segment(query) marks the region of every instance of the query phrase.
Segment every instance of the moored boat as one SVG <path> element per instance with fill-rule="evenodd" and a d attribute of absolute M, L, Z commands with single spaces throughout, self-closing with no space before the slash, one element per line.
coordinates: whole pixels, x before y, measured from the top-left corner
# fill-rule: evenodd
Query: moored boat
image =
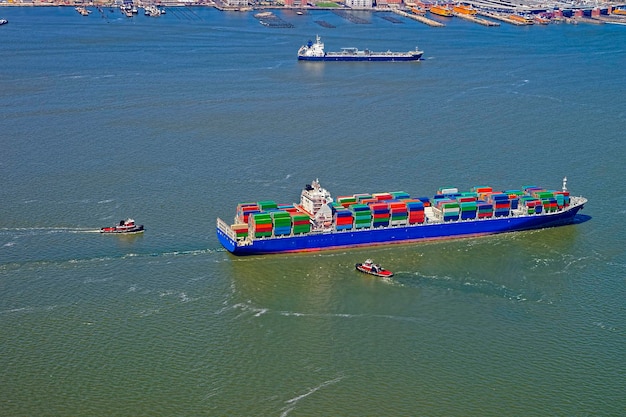
<path fill-rule="evenodd" d="M 157 7 L 158 6 L 152 5 L 148 5 L 144 7 L 144 14 L 145 16 L 156 17 L 160 16 L 162 14 L 162 10 Z"/>
<path fill-rule="evenodd" d="M 343 48 L 338 52 L 326 52 L 324 49 L 324 44 L 318 34 L 315 42 L 309 41 L 298 50 L 298 60 L 311 61 L 419 61 L 423 54 L 417 47 L 414 51 L 402 52 L 394 52 L 390 51 L 382 52 L 374 52 L 367 49 L 361 50 L 354 48 Z"/>
<path fill-rule="evenodd" d="M 300 203 L 278 204 L 270 200 L 238 204 L 233 225 L 217 218 L 216 232 L 220 243 L 232 254 L 241 255 L 315 251 L 343 248 L 412 243 L 429 240 L 469 237 L 558 226 L 571 223 L 588 200 L 583 197 L 570 196 L 563 181 L 563 190 L 551 190 L 534 186 L 525 186 L 518 190 L 495 191 L 490 187 L 473 187 L 469 192 L 461 192 L 455 187 L 441 187 L 433 197 L 412 197 L 404 191 L 371 194 L 361 193 L 335 198 L 315 180 L 301 191 Z"/>
<path fill-rule="evenodd" d="M 125 220 L 121 220 L 118 225 L 108 227 L 104 227 L 100 229 L 100 233 L 111 234 L 132 234 L 141 233 L 145 230 L 143 225 L 136 225 L 134 220 L 130 218 Z"/>
<path fill-rule="evenodd" d="M 515 13 L 508 16 L 509 20 L 516 24 L 521 25 L 533 25 L 534 21 L 532 17 L 528 15 L 524 15 Z"/>
<path fill-rule="evenodd" d="M 436 15 L 445 17 L 449 17 L 453 16 L 452 9 L 449 5 L 444 5 L 434 4 L 436 5 L 432 5 L 429 9 L 429 12 Z"/>
<path fill-rule="evenodd" d="M 384 268 L 380 265 L 375 263 L 370 259 L 366 259 L 363 263 L 356 263 L 355 266 L 356 270 L 368 274 L 380 277 L 392 277 L 394 273 Z"/>
<path fill-rule="evenodd" d="M 539 15 L 534 15 L 533 18 L 534 22 L 538 24 L 545 25 L 549 24 L 550 23 L 550 19 L 546 17 Z"/>
<path fill-rule="evenodd" d="M 80 14 L 83 16 L 88 16 L 91 12 L 91 11 L 84 7 L 76 7 L 75 10 Z"/>
<path fill-rule="evenodd" d="M 477 10 L 471 5 L 469 4 L 461 3 L 453 6 L 453 12 L 460 14 L 467 15 L 475 15 L 477 14 Z"/>

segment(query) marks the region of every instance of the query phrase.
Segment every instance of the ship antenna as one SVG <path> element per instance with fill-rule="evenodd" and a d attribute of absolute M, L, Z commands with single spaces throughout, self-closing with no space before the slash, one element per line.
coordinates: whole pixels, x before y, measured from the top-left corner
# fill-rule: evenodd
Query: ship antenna
<path fill-rule="evenodd" d="M 564 176 L 563 181 L 562 191 L 565 192 L 567 191 L 567 177 L 565 177 Z"/>

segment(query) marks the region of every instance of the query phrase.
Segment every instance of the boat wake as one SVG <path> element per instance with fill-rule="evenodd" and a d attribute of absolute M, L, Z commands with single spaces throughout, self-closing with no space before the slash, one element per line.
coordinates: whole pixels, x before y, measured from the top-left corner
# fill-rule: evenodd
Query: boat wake
<path fill-rule="evenodd" d="M 15 233 L 26 235 L 46 234 L 63 233 L 99 233 L 101 229 L 87 228 L 56 227 L 31 227 L 29 228 L 0 228 L 0 235 L 4 234 L 8 234 Z"/>
<path fill-rule="evenodd" d="M 281 414 L 281 417 L 285 417 L 294 409 L 297 402 L 305 398 L 326 387 L 337 383 L 344 379 L 344 376 L 339 376 L 339 377 L 323 382 L 317 386 L 310 389 L 305 393 L 297 396 L 284 402 L 288 405 Z"/>
<path fill-rule="evenodd" d="M 414 273 L 410 280 L 406 279 L 399 280 L 401 285 L 408 287 L 418 287 L 423 285 L 427 285 L 433 288 L 440 288 L 449 291 L 457 291 L 461 293 L 472 294 L 480 294 L 486 297 L 495 297 L 516 302 L 536 302 L 553 303 L 542 293 L 531 294 L 526 290 L 510 288 L 500 283 L 482 279 L 472 279 L 471 277 L 457 278 L 449 276 L 425 275 L 418 273 Z"/>

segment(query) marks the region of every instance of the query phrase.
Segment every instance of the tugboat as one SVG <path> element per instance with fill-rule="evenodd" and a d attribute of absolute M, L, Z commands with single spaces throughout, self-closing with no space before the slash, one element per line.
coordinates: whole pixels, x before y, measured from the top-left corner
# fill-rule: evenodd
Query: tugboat
<path fill-rule="evenodd" d="M 100 229 L 100 233 L 113 234 L 132 234 L 141 233 L 145 230 L 143 225 L 136 225 L 134 220 L 130 218 L 120 221 L 119 225 L 108 227 L 104 227 Z"/>
<path fill-rule="evenodd" d="M 371 259 L 367 259 L 364 263 L 356 263 L 355 266 L 358 271 L 380 277 L 392 277 L 393 275 L 392 271 L 387 270 L 378 264 L 375 264 Z"/>

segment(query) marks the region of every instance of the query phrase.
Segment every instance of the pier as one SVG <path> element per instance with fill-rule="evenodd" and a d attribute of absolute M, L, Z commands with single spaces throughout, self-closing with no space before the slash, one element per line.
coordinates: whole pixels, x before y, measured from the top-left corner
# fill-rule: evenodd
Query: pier
<path fill-rule="evenodd" d="M 523 26 L 532 24 L 532 22 L 522 21 L 521 19 L 519 20 L 511 19 L 508 14 L 507 16 L 501 14 L 483 11 L 478 11 L 478 14 L 493 19 L 501 21 L 518 26 Z"/>
<path fill-rule="evenodd" d="M 95 7 L 104 18 L 108 19 L 109 14 L 103 12 L 103 8 L 118 9 L 128 17 L 132 17 L 137 13 L 136 8 L 144 8 L 147 16 L 157 16 L 165 12 L 166 6 L 177 18 L 196 19 L 197 15 L 190 6 L 199 6 L 212 7 L 223 12 L 253 12 L 262 25 L 272 28 L 292 28 L 293 24 L 285 21 L 268 10 L 292 10 L 300 14 L 317 10 L 327 10 L 354 24 L 372 24 L 371 18 L 364 18 L 363 12 L 368 11 L 388 16 L 381 17 L 395 24 L 403 22 L 388 15 L 392 13 L 433 27 L 442 27 L 446 26 L 443 22 L 427 17 L 426 4 L 411 2 L 416 0 L 405 0 L 398 4 L 378 7 L 340 8 L 333 7 L 266 5 L 252 4 L 240 5 L 230 4 L 229 0 L 158 0 L 123 0 L 127 4 L 135 5 L 136 9 L 131 11 L 119 5 L 119 0 L 4 0 L 0 0 L 0 6 L 73 6 L 80 15 L 88 17 L 91 12 L 88 7 Z M 610 2 L 593 3 L 589 0 L 581 0 L 579 5 L 566 5 L 560 2 L 547 5 L 538 5 L 528 0 L 520 0 L 521 4 L 514 4 L 507 0 L 469 0 L 467 6 L 476 12 L 466 13 L 462 10 L 452 11 L 452 16 L 488 27 L 500 26 L 501 21 L 515 26 L 542 25 L 553 23 L 584 24 L 602 25 L 603 24 L 626 25 L 626 7 L 621 3 Z M 331 28 L 335 25 L 316 19 L 315 23 L 323 27 Z"/>
<path fill-rule="evenodd" d="M 477 17 L 473 15 L 470 15 L 461 13 L 453 12 L 453 15 L 462 19 L 483 25 L 484 26 L 493 27 L 500 26 L 500 23 L 490 20 Z"/>
<path fill-rule="evenodd" d="M 442 27 L 446 26 L 442 23 L 425 17 L 424 16 L 408 13 L 398 9 L 393 8 L 392 11 L 397 14 L 401 16 L 415 20 L 425 24 L 432 27 Z"/>

